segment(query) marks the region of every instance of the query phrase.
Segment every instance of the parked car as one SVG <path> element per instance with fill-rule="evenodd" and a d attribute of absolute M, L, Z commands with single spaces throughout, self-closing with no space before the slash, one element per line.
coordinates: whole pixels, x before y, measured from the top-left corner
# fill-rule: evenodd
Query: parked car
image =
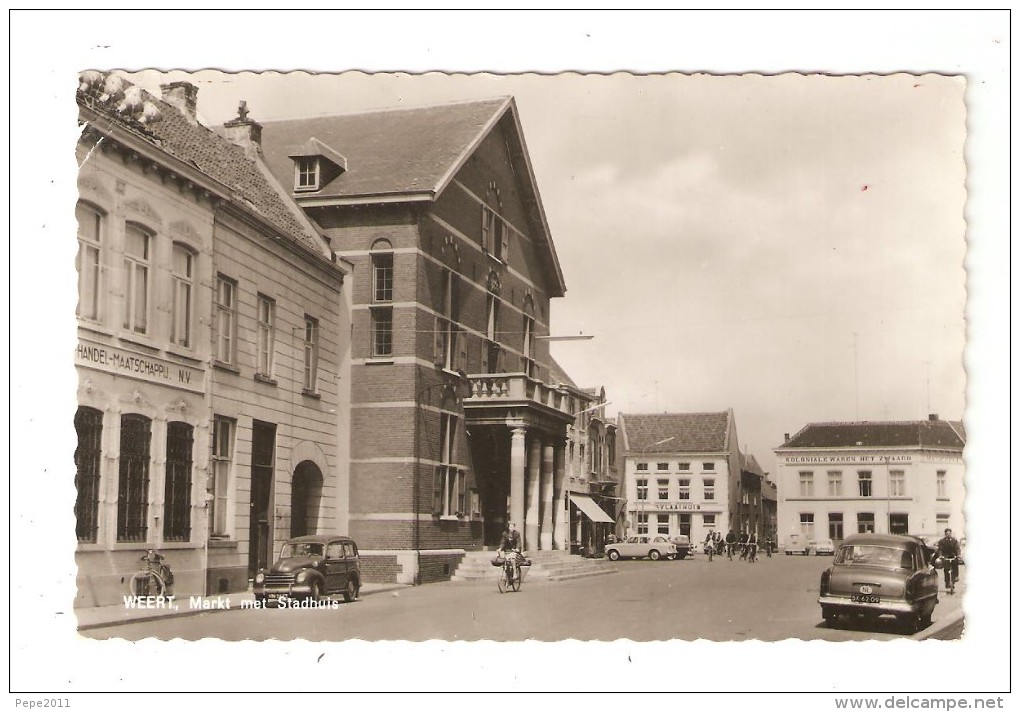
<path fill-rule="evenodd" d="M 348 603 L 359 596 L 362 579 L 357 545 L 352 538 L 338 535 L 312 535 L 293 538 L 284 543 L 279 557 L 268 570 L 260 568 L 254 579 L 254 595 L 258 604 L 280 603 L 285 599 L 309 599 L 314 602 L 325 596 L 340 593 Z"/>
<path fill-rule="evenodd" d="M 606 555 L 610 560 L 615 561 L 621 558 L 642 558 L 647 557 L 653 560 L 667 559 L 676 554 L 676 547 L 664 536 L 637 535 L 629 537 L 623 541 L 606 545 Z"/>
<path fill-rule="evenodd" d="M 809 554 L 808 541 L 804 534 L 794 533 L 789 535 L 786 545 L 785 550 L 786 555 L 798 554 L 807 555 Z"/>
<path fill-rule="evenodd" d="M 674 546 L 676 551 L 675 555 L 675 559 L 682 560 L 695 553 L 691 545 L 690 538 L 688 535 L 677 535 L 670 538 L 669 540 Z"/>
<path fill-rule="evenodd" d="M 922 540 L 913 536 L 884 534 L 863 534 L 849 537 L 842 542 L 834 557 L 833 565 L 821 574 L 819 602 L 824 620 L 831 625 L 843 614 L 875 619 L 883 615 L 893 615 L 913 632 L 930 624 L 933 611 L 938 601 L 938 576 L 931 564 L 930 553 Z"/>
<path fill-rule="evenodd" d="M 834 555 L 834 545 L 831 539 L 822 539 L 820 540 L 810 540 L 808 543 L 808 553 L 813 553 L 818 556 L 823 555 Z"/>

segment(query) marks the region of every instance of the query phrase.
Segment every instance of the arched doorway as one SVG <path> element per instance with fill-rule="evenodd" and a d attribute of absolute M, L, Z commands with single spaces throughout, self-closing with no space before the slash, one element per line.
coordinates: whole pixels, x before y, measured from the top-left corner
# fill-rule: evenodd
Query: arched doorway
<path fill-rule="evenodd" d="M 316 534 L 323 487 L 323 477 L 319 468 L 314 462 L 307 460 L 300 463 L 295 470 L 292 483 L 291 514 L 291 537 Z"/>

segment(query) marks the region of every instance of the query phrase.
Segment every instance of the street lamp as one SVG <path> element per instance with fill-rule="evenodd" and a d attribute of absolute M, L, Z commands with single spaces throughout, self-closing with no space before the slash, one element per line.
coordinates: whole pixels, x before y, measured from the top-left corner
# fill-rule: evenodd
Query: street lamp
<path fill-rule="evenodd" d="M 414 448 L 413 496 L 412 513 L 414 517 L 413 536 L 413 545 L 415 552 L 415 569 L 413 585 L 421 585 L 420 528 L 421 452 L 421 424 L 424 414 L 422 401 L 424 396 L 435 389 L 441 388 L 454 390 L 455 395 L 460 395 L 456 390 L 457 384 L 451 382 L 446 378 L 450 372 L 444 369 L 442 372 L 444 376 L 444 381 L 429 385 L 417 390 L 415 396 L 415 423 L 413 444 Z M 468 377 L 464 371 L 459 370 L 455 373 L 461 385 L 468 385 Z"/>

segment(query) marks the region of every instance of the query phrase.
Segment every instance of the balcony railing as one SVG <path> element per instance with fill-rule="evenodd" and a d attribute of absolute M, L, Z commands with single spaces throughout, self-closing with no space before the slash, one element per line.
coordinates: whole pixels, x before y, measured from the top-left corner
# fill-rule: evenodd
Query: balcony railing
<path fill-rule="evenodd" d="M 530 402 L 569 414 L 567 393 L 559 388 L 545 383 L 522 373 L 502 373 L 498 374 L 479 374 L 469 375 L 471 394 L 465 401 L 465 405 L 474 405 L 497 404 L 510 401 L 519 402 Z"/>

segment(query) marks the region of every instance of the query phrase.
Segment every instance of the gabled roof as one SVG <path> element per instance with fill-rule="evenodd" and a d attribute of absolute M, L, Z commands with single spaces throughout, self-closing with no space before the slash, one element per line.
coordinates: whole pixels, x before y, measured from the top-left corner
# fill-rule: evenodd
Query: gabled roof
<path fill-rule="evenodd" d="M 747 453 L 748 454 L 740 453 L 741 463 L 741 470 L 750 473 L 763 477 L 765 476 L 765 472 L 753 454 Z"/>
<path fill-rule="evenodd" d="M 136 86 L 124 81 L 125 86 L 141 92 L 144 101 L 158 108 L 159 119 L 143 124 L 118 109 L 118 99 L 101 100 L 105 79 L 110 75 L 103 75 L 102 80 L 79 88 L 78 99 L 80 105 L 96 113 L 102 119 L 94 127 L 103 131 L 103 124 L 110 122 L 131 133 L 134 137 L 195 168 L 235 193 L 234 197 L 250 211 L 274 228 L 283 236 L 301 244 L 325 260 L 324 240 L 298 218 L 293 208 L 274 186 L 272 177 L 265 175 L 254 160 L 248 157 L 243 149 L 200 124 L 193 124 L 176 108 Z"/>
<path fill-rule="evenodd" d="M 294 195 L 301 206 L 328 205 L 371 205 L 383 203 L 435 202 L 454 178 L 457 172 L 496 126 L 505 121 L 508 148 L 520 183 L 521 199 L 529 214 L 530 224 L 526 232 L 544 252 L 551 279 L 549 294 L 562 297 L 565 285 L 522 131 L 512 96 L 415 108 L 388 109 L 309 118 L 264 122 L 261 143 L 267 162 L 277 179 L 286 185 L 293 177 L 292 149 L 303 144 L 313 137 L 346 159 L 346 170 L 317 190 Z"/>
<path fill-rule="evenodd" d="M 729 447 L 728 438 L 731 414 L 727 411 L 710 413 L 625 414 L 619 414 L 620 427 L 625 433 L 626 450 L 629 455 L 701 452 L 726 452 Z"/>
<path fill-rule="evenodd" d="M 842 422 L 810 423 L 777 449 L 820 448 L 899 447 L 913 447 L 962 450 L 967 439 L 962 422 L 939 420 L 921 420 L 915 421 Z"/>

